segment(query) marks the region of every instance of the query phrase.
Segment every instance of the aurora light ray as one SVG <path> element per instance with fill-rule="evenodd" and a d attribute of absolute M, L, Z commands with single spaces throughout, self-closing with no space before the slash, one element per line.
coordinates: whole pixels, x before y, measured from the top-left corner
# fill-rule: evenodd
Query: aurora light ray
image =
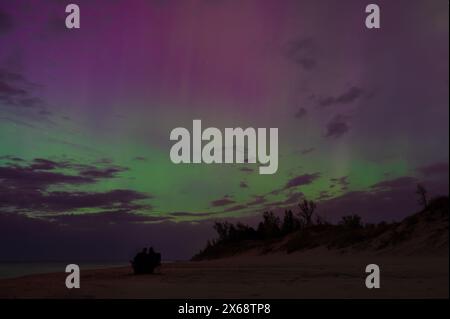
<path fill-rule="evenodd" d="M 413 196 L 415 182 L 424 181 L 433 193 L 448 193 L 448 104 L 448 3 L 444 1 L 383 1 L 383 28 L 377 32 L 364 28 L 364 5 L 359 1 L 239 1 L 78 1 L 82 11 L 82 28 L 68 31 L 64 27 L 64 3 L 56 1 L 23 2 L 0 0 L 0 179 L 3 183 L 0 199 L 0 211 L 57 222 L 69 215 L 97 216 L 108 222 L 130 222 L 142 225 L 175 222 L 179 228 L 217 218 L 251 218 L 265 210 L 291 207 L 302 196 L 317 200 L 332 220 L 343 213 L 341 206 L 357 210 L 366 220 L 399 219 L 415 208 L 414 200 L 406 205 L 408 191 Z M 178 126 L 189 127 L 194 119 L 201 119 L 207 127 L 279 127 L 279 166 L 277 174 L 270 176 L 258 175 L 250 165 L 174 165 L 169 158 L 169 131 Z M 370 192 L 377 201 L 380 190 L 390 192 L 392 198 L 376 212 L 371 209 L 373 203 L 364 196 Z M 22 205 L 13 198 L 36 200 L 34 205 Z M 48 183 L 31 186 L 36 178 L 49 178 Z M 95 228 L 98 222 L 95 218 L 86 223 Z M 43 167 L 42 160 L 53 161 Z M 98 200 L 105 205 L 91 204 Z"/>

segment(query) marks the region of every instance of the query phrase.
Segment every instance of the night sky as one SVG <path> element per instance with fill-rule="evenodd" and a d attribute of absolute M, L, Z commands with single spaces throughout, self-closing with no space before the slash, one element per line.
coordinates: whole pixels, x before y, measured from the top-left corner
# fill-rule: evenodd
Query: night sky
<path fill-rule="evenodd" d="M 448 1 L 377 1 L 381 8 L 381 30 L 365 29 L 365 1 L 194 0 L 190 1 L 151 0 L 27 1 L 0 0 L 0 260 L 95 259 L 124 259 L 145 245 L 153 244 L 167 259 L 188 258 L 213 237 L 212 222 L 224 218 L 254 223 L 266 209 L 281 212 L 304 197 L 318 201 L 319 214 L 332 222 L 347 214 L 360 214 L 366 222 L 398 220 L 418 210 L 415 189 L 417 182 L 423 183 L 433 195 L 448 194 L 449 126 Z M 204 164 L 174 165 L 169 158 L 171 130 L 176 127 L 191 128 L 193 119 L 201 119 L 203 127 L 276 127 L 279 131 L 279 168 L 275 175 L 259 175 L 258 164 L 208 165 Z M 65 6 L 72 2 L 79 4 L 81 11 L 81 29 L 65 29 Z"/>

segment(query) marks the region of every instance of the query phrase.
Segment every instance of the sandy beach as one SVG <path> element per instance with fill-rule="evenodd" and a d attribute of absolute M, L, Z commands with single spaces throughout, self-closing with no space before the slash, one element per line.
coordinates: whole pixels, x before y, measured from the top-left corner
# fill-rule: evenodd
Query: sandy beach
<path fill-rule="evenodd" d="M 129 267 L 93 270 L 81 270 L 81 288 L 69 290 L 64 285 L 66 273 L 55 273 L 0 280 L 0 298 L 7 298 L 449 298 L 448 256 L 381 256 L 374 254 L 348 254 L 319 249 L 301 253 L 261 255 L 249 254 L 212 261 L 164 263 L 154 275 L 133 276 Z M 369 290 L 365 286 L 365 266 L 371 263 L 377 263 L 381 269 L 381 288 Z"/>

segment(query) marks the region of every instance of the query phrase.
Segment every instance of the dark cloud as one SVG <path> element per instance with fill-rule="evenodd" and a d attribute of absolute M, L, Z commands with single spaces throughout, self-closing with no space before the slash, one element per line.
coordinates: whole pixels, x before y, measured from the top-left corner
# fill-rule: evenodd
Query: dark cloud
<path fill-rule="evenodd" d="M 114 178 L 120 172 L 126 168 L 111 165 L 107 167 L 96 167 L 92 165 L 79 164 L 68 161 L 56 161 L 47 159 L 37 158 L 28 162 L 22 160 L 9 163 L 0 166 L 0 208 L 9 211 L 15 211 L 42 214 L 60 212 L 73 212 L 81 208 L 94 208 L 99 210 L 110 209 L 120 209 L 124 211 L 147 210 L 152 208 L 148 205 L 136 204 L 135 201 L 151 198 L 151 195 L 123 189 L 119 189 L 102 192 L 54 191 L 55 186 L 68 186 L 75 187 L 87 184 L 94 184 L 101 180 Z M 4 159 L 11 160 L 11 156 Z"/>
<path fill-rule="evenodd" d="M 0 9 L 0 35 L 4 34 L 12 30 L 13 28 L 13 22 L 12 18 L 9 14 L 4 11 Z"/>
<path fill-rule="evenodd" d="M 326 191 L 321 191 L 317 199 L 318 201 L 322 201 L 330 198 L 331 196 L 331 194 Z"/>
<path fill-rule="evenodd" d="M 113 161 L 111 159 L 107 158 L 102 158 L 98 160 L 94 163 L 97 164 L 113 164 Z"/>
<path fill-rule="evenodd" d="M 97 179 L 102 178 L 112 178 L 116 176 L 119 173 L 127 170 L 126 168 L 120 167 L 111 167 L 109 168 L 100 169 L 98 168 L 90 168 L 86 170 L 80 171 L 80 175 Z"/>
<path fill-rule="evenodd" d="M 25 189 L 38 189 L 43 190 L 52 185 L 69 184 L 76 185 L 96 182 L 93 178 L 74 175 L 68 175 L 63 173 L 44 171 L 30 167 L 14 166 L 10 166 L 8 167 L 0 167 L 0 178 L 4 187 L 18 190 Z"/>
<path fill-rule="evenodd" d="M 341 94 L 342 95 L 326 97 L 319 100 L 319 106 L 324 107 L 326 107 L 341 104 L 349 104 L 354 102 L 363 96 L 364 92 L 365 91 L 361 88 L 354 86 L 347 91 Z"/>
<path fill-rule="evenodd" d="M 278 209 L 295 206 L 296 205 L 304 198 L 304 194 L 301 192 L 293 192 L 289 194 L 288 194 L 286 198 L 283 200 L 267 203 L 262 207 L 262 210 L 267 210 Z"/>
<path fill-rule="evenodd" d="M 334 183 L 337 183 L 343 185 L 347 185 L 348 183 L 348 176 L 342 176 L 344 177 L 336 178 L 331 178 L 330 181 Z"/>
<path fill-rule="evenodd" d="M 223 213 L 231 212 L 235 212 L 248 208 L 246 205 L 240 204 L 241 205 L 236 205 L 228 208 L 223 211 Z"/>
<path fill-rule="evenodd" d="M 187 212 L 174 212 L 169 214 L 174 217 L 205 217 L 210 216 L 216 214 L 214 213 L 205 213 Z"/>
<path fill-rule="evenodd" d="M 294 42 L 289 43 L 288 47 L 286 51 L 286 55 L 290 60 L 299 65 L 305 70 L 310 70 L 314 69 L 317 65 L 317 61 L 315 57 L 316 55 L 317 46 L 315 40 L 312 38 L 305 38 L 297 41 L 292 41 Z"/>
<path fill-rule="evenodd" d="M 266 196 L 255 196 L 255 199 L 247 203 L 248 206 L 253 206 L 262 204 L 267 202 L 266 198 L 264 197 Z"/>
<path fill-rule="evenodd" d="M 22 161 L 20 165 L 12 164 L 0 166 L 0 176 L 3 186 L 15 189 L 31 189 L 44 190 L 51 185 L 59 185 L 63 184 L 76 185 L 94 183 L 101 179 L 116 177 L 117 173 L 124 171 L 125 168 L 116 166 L 106 167 L 95 167 L 91 165 L 78 164 L 67 161 L 55 161 L 46 159 L 36 158 L 27 164 Z M 56 170 L 61 168 L 75 170 L 73 174 L 63 173 Z"/>
<path fill-rule="evenodd" d="M 299 202 L 304 196 L 305 195 L 301 192 L 295 192 L 291 194 L 282 202 L 282 205 L 290 205 L 299 203 Z"/>
<path fill-rule="evenodd" d="M 406 177 L 401 177 L 394 179 L 383 181 L 375 184 L 371 186 L 372 189 L 379 190 L 386 190 L 402 188 L 410 188 L 414 189 L 414 188 L 417 183 L 418 182 L 416 178 L 410 177 L 404 176 Z"/>
<path fill-rule="evenodd" d="M 42 98 L 26 96 L 30 93 L 26 92 L 24 97 L 19 98 L 12 102 L 13 105 L 24 107 L 27 108 L 40 108 L 39 114 L 44 116 L 48 116 L 52 114 L 51 112 L 45 109 L 44 101 L 41 99 Z"/>
<path fill-rule="evenodd" d="M 302 108 L 299 108 L 295 115 L 295 118 L 300 119 L 306 116 L 307 114 L 307 110 L 305 108 L 301 107 Z"/>
<path fill-rule="evenodd" d="M 218 199 L 211 202 L 211 206 L 213 207 L 224 206 L 229 205 L 234 203 L 236 202 L 228 197 L 230 196 L 225 196 L 224 198 Z"/>
<path fill-rule="evenodd" d="M 36 96 L 33 91 L 36 85 L 28 81 L 23 75 L 9 71 L 5 69 L 0 69 L 0 103 L 12 107 L 17 107 L 35 109 L 41 112 L 45 110 L 45 102 L 40 98 Z"/>
<path fill-rule="evenodd" d="M 24 77 L 20 74 L 19 73 L 11 72 L 5 69 L 1 68 L 0 69 L 0 80 L 7 82 L 20 82 L 25 83 L 27 82 Z"/>
<path fill-rule="evenodd" d="M 438 162 L 429 165 L 418 167 L 417 170 L 420 173 L 424 176 L 429 177 L 444 175 L 448 176 L 449 172 L 449 163 L 447 162 Z"/>
<path fill-rule="evenodd" d="M 129 211 L 144 209 L 152 209 L 147 205 L 142 205 L 134 204 L 134 201 L 138 200 L 151 198 L 151 196 L 130 190 L 115 190 L 104 192 L 44 192 L 32 189 L 16 189 L 0 186 L 0 208 L 22 212 L 28 212 L 34 214 L 40 214 L 60 212 L 73 212 L 82 208 L 92 208 L 111 209 L 118 208 Z"/>
<path fill-rule="evenodd" d="M 0 84 L 0 96 L 6 98 L 8 95 L 9 97 L 24 96 L 26 93 L 26 91 L 20 88 L 15 87 L 3 81 L 1 81 Z"/>
<path fill-rule="evenodd" d="M 347 123 L 347 119 L 345 116 L 341 115 L 337 115 L 327 124 L 325 136 L 328 138 L 338 138 L 345 134 L 349 131 L 350 127 Z"/>
<path fill-rule="evenodd" d="M 0 160 L 6 160 L 4 159 L 16 162 L 21 162 L 25 161 L 21 158 L 15 156 L 7 155 L 3 155 L 5 156 L 0 156 Z"/>
<path fill-rule="evenodd" d="M 320 175 L 319 173 L 314 173 L 312 174 L 304 174 L 293 178 L 288 181 L 284 189 L 288 189 L 294 187 L 311 184 L 312 183 L 321 176 Z"/>
<path fill-rule="evenodd" d="M 53 170 L 59 168 L 67 167 L 66 163 L 57 162 L 45 159 L 39 158 L 35 158 L 32 162 L 29 167 L 30 169 L 35 170 Z"/>
<path fill-rule="evenodd" d="M 336 184 L 340 186 L 341 188 L 341 190 L 347 190 L 349 185 L 348 176 L 342 176 L 344 177 L 336 178 L 331 178 L 330 181 L 334 184 Z"/>

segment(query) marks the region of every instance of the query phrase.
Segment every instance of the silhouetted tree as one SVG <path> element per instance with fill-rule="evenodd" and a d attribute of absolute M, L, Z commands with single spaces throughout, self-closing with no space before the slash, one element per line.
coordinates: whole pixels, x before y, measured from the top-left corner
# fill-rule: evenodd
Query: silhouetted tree
<path fill-rule="evenodd" d="M 219 236 L 219 241 L 226 241 L 229 239 L 230 235 L 230 230 L 231 224 L 227 222 L 215 222 L 214 226 L 213 226 Z"/>
<path fill-rule="evenodd" d="M 316 208 L 316 205 L 313 200 L 309 201 L 305 199 L 304 200 L 300 202 L 299 206 L 300 210 L 299 215 L 303 220 L 306 226 L 310 226 L 312 223 L 312 217 Z"/>
<path fill-rule="evenodd" d="M 215 222 L 214 227 L 219 236 L 218 242 L 225 242 L 245 240 L 252 239 L 256 239 L 257 237 L 256 231 L 251 227 L 247 225 L 243 224 L 239 222 L 235 225 L 231 223 L 227 222 Z M 211 244 L 214 245 L 215 243 Z"/>
<path fill-rule="evenodd" d="M 228 229 L 228 236 L 227 240 L 230 241 L 234 241 L 238 239 L 238 234 L 236 230 L 235 225 L 230 223 Z"/>
<path fill-rule="evenodd" d="M 359 215 L 353 214 L 354 215 L 343 216 L 340 222 L 339 221 L 339 225 L 343 226 L 347 228 L 354 229 L 360 228 L 362 227 L 361 218 Z"/>
<path fill-rule="evenodd" d="M 251 227 L 240 222 L 239 221 L 236 225 L 235 229 L 237 236 L 236 240 L 243 240 L 256 239 L 257 237 L 256 230 Z"/>
<path fill-rule="evenodd" d="M 296 218 L 291 210 L 286 210 L 284 216 L 281 231 L 283 234 L 287 234 L 299 229 L 300 225 L 300 221 Z"/>
<path fill-rule="evenodd" d="M 422 184 L 418 184 L 417 186 L 416 193 L 419 197 L 418 202 L 423 208 L 424 209 L 426 209 L 428 205 L 427 191 L 423 185 Z"/>
<path fill-rule="evenodd" d="M 438 197 L 428 200 L 427 210 L 431 213 L 439 213 L 443 216 L 449 215 L 449 197 L 447 196 L 438 196 Z"/>
<path fill-rule="evenodd" d="M 264 238 L 273 238 L 279 236 L 281 232 L 280 227 L 280 221 L 279 217 L 275 216 L 273 212 L 264 212 L 263 215 L 263 221 L 259 223 L 258 228 L 258 233 Z"/>

